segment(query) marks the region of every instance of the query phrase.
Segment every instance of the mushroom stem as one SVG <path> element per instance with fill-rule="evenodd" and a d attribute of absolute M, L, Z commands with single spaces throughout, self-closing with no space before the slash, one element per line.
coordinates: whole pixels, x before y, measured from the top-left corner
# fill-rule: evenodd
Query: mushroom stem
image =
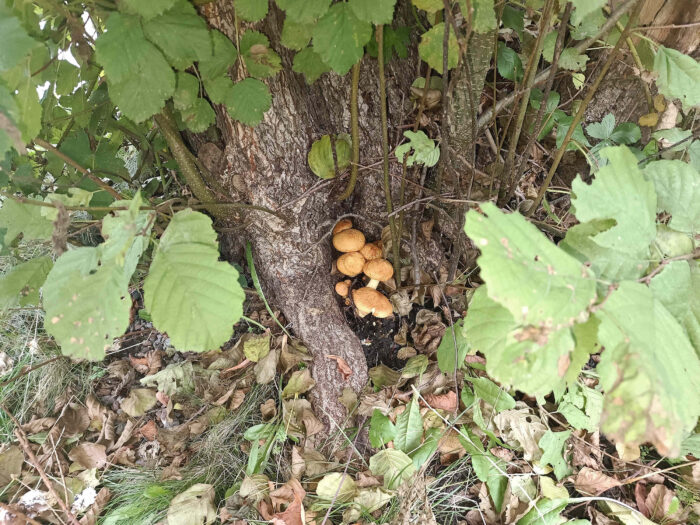
<path fill-rule="evenodd" d="M 377 287 L 380 281 L 376 279 L 370 279 L 369 284 L 368 282 L 367 287 L 372 288 L 376 290 Z"/>

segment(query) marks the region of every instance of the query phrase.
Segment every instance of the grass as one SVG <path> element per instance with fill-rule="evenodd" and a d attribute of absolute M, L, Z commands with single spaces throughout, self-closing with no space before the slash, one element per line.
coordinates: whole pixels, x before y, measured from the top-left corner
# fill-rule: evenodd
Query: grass
<path fill-rule="evenodd" d="M 243 479 L 248 458 L 242 447 L 246 442 L 243 437 L 245 430 L 261 421 L 259 405 L 272 394 L 272 387 L 256 385 L 246 396 L 242 405 L 221 422 L 213 426 L 192 445 L 196 451 L 190 462 L 181 469 L 182 480 L 160 481 L 161 470 L 115 469 L 108 471 L 103 481 L 113 494 L 100 523 L 107 525 L 122 523 L 148 525 L 165 519 L 171 498 L 197 483 L 207 483 L 213 485 L 218 499 L 223 499 L 229 489 Z M 256 518 L 256 514 L 246 518 Z"/>

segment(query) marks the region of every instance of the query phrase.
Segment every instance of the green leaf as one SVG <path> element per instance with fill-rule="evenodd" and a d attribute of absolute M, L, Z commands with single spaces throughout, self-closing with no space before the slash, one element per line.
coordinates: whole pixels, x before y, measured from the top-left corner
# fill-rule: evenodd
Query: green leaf
<path fill-rule="evenodd" d="M 105 139 L 99 143 L 94 151 L 88 134 L 84 130 L 80 130 L 75 133 L 70 134 L 65 140 L 59 149 L 63 153 L 83 167 L 95 172 L 109 176 L 118 180 L 122 177 L 128 179 L 129 174 L 125 167 L 124 162 L 118 152 L 120 144 L 114 145 Z M 75 202 L 74 205 L 87 205 L 89 201 L 87 202 Z M 54 154 L 50 152 L 50 157 Z M 69 170 L 74 169 L 69 166 Z M 63 204 L 69 204 L 67 201 Z"/>
<path fill-rule="evenodd" d="M 375 448 L 381 448 L 391 441 L 393 441 L 396 435 L 396 426 L 391 421 L 388 416 L 384 415 L 381 411 L 375 408 L 370 421 L 369 437 L 371 445 Z"/>
<path fill-rule="evenodd" d="M 251 78 L 247 78 L 237 83 L 236 82 L 230 91 L 226 101 L 226 106 L 230 116 L 244 124 L 251 126 L 256 125 L 262 121 L 265 113 L 271 106 L 272 101 L 270 93 L 266 85 L 259 80 Z"/>
<path fill-rule="evenodd" d="M 497 22 L 494 9 L 494 0 L 472 0 L 471 5 L 473 10 L 472 19 L 472 24 L 473 30 L 477 33 L 485 33 L 497 29 Z M 469 15 L 465 12 L 467 9 L 465 1 L 462 9 L 462 14 L 466 17 Z"/>
<path fill-rule="evenodd" d="M 573 25 L 577 26 L 592 14 L 601 9 L 606 4 L 606 0 L 573 0 L 572 3 L 575 9 L 572 14 L 571 19 Z"/>
<path fill-rule="evenodd" d="M 500 41 L 498 43 L 498 54 L 497 65 L 498 73 L 504 78 L 518 82 L 523 79 L 523 69 L 521 59 L 514 50 L 506 46 L 504 42 Z"/>
<path fill-rule="evenodd" d="M 390 61 L 394 53 L 400 58 L 407 58 L 408 54 L 408 47 L 410 44 L 410 29 L 405 26 L 401 26 L 395 29 L 387 25 L 384 29 L 383 37 L 384 57 L 385 64 Z M 374 58 L 378 58 L 378 47 L 376 39 L 376 33 L 373 32 L 371 38 L 366 47 L 367 53 Z"/>
<path fill-rule="evenodd" d="M 369 467 L 373 475 L 383 477 L 385 489 L 394 490 L 400 486 L 414 474 L 416 469 L 411 459 L 407 454 L 400 450 L 392 449 L 384 449 L 370 457 Z"/>
<path fill-rule="evenodd" d="M 561 513 L 569 502 L 569 499 L 559 499 L 551 500 L 544 498 L 536 501 L 531 509 L 521 518 L 517 521 L 517 525 L 558 525 L 562 523 L 563 518 Z"/>
<path fill-rule="evenodd" d="M 108 240 L 96 247 L 82 247 L 65 252 L 56 262 L 50 272 L 43 287 L 45 314 L 45 330 L 59 341 L 63 354 L 85 359 L 101 360 L 115 337 L 119 336 L 128 328 L 131 305 L 128 284 L 141 254 L 147 245 L 154 212 L 139 211 L 142 199 L 138 196 L 130 202 L 119 202 L 129 205 L 129 209 L 117 211 L 103 226 L 103 234 Z"/>
<path fill-rule="evenodd" d="M 564 48 L 560 54 L 559 63 L 559 67 L 560 67 L 574 71 L 583 70 L 589 58 L 584 54 L 580 54 L 575 48 Z M 557 36 L 557 31 L 552 31 L 546 35 L 543 43 L 542 56 L 548 62 L 552 63 Z"/>
<path fill-rule="evenodd" d="M 656 209 L 657 199 L 653 184 L 645 179 L 633 154 L 624 146 L 603 149 L 600 155 L 608 159 L 609 163 L 598 171 L 592 183 L 588 186 L 579 176 L 572 182 L 572 203 L 577 219 L 582 222 L 605 219 L 614 219 L 616 224 L 590 238 L 599 246 L 619 252 L 624 252 L 643 258 L 648 258 L 649 245 L 656 235 Z"/>
<path fill-rule="evenodd" d="M 672 229 L 682 232 L 693 234 L 700 232 L 700 192 L 700 173 L 688 164 L 679 160 L 660 160 L 647 164 L 644 170 L 644 175 L 653 182 L 658 197 L 657 204 L 657 211 L 664 211 L 672 215 L 669 225 Z"/>
<path fill-rule="evenodd" d="M 520 324 L 553 327 L 572 324 L 576 320 L 584 321 L 587 317 L 587 308 L 595 298 L 595 282 L 590 272 L 578 261 L 554 245 L 533 225 L 524 219 L 519 213 L 505 214 L 491 203 L 483 203 L 481 207 L 486 216 L 480 214 L 474 210 L 469 211 L 466 218 L 465 231 L 481 251 L 479 261 L 482 277 L 487 284 L 489 296 L 506 307 Z"/>
<path fill-rule="evenodd" d="M 238 272 L 228 263 L 218 261 L 219 253 L 216 234 L 211 225 L 211 220 L 204 214 L 188 209 L 175 213 L 162 237 L 153 259 L 149 274 L 144 283 L 144 300 L 146 308 L 152 316 L 154 326 L 159 330 L 168 333 L 172 343 L 177 349 L 199 351 L 215 349 L 227 341 L 233 331 L 233 326 L 240 318 L 245 295 L 238 281 Z"/>
<path fill-rule="evenodd" d="M 39 305 L 39 291 L 53 265 L 51 258 L 47 256 L 32 259 L 16 266 L 0 278 L 0 312 L 15 306 Z"/>
<path fill-rule="evenodd" d="M 161 14 L 171 8 L 178 0 L 150 0 L 145 2 L 142 0 L 121 0 L 118 5 L 121 11 L 131 14 L 136 14 L 146 19 L 149 19 Z"/>
<path fill-rule="evenodd" d="M 307 83 L 311 84 L 317 80 L 322 74 L 332 70 L 322 61 L 320 56 L 316 53 L 312 47 L 308 47 L 295 55 L 293 62 L 293 71 L 295 72 L 304 74 Z"/>
<path fill-rule="evenodd" d="M 249 74 L 256 78 L 267 78 L 275 75 L 281 68 L 281 60 L 278 54 L 269 48 L 269 39 L 263 34 L 256 31 L 246 31 L 241 38 L 240 43 L 240 52 L 245 62 Z"/>
<path fill-rule="evenodd" d="M 336 501 L 342 503 L 350 501 L 354 498 L 357 488 L 355 483 L 349 474 L 339 473 L 331 473 L 325 475 L 319 482 L 316 489 L 316 494 L 321 500 L 330 501 Z"/>
<path fill-rule="evenodd" d="M 184 70 L 198 60 L 204 60 L 210 57 L 212 53 L 212 44 L 207 25 L 204 19 L 199 16 L 190 2 L 179 0 L 174 7 L 163 14 L 143 22 L 143 29 L 146 37 L 157 46 L 176 69 Z"/>
<path fill-rule="evenodd" d="M 315 25 L 310 23 L 306 24 L 297 23 L 286 17 L 284 23 L 281 38 L 281 43 L 286 47 L 290 49 L 299 51 L 307 47 L 311 39 L 314 26 Z"/>
<path fill-rule="evenodd" d="M 564 456 L 566 449 L 566 440 L 571 436 L 571 431 L 555 432 L 548 430 L 540 439 L 538 443 L 543 453 L 539 462 L 541 466 L 551 465 L 554 469 L 554 473 L 558 481 L 570 474 L 572 471 Z"/>
<path fill-rule="evenodd" d="M 393 16 L 396 0 L 349 0 L 349 4 L 358 19 L 377 25 L 388 24 L 392 24 Z"/>
<path fill-rule="evenodd" d="M 567 116 L 560 110 L 556 110 L 554 116 L 557 122 L 556 144 L 557 148 L 561 148 L 565 137 L 573 121 L 573 116 Z M 576 125 L 575 130 L 572 135 L 572 139 L 567 146 L 566 151 L 573 151 L 577 150 L 582 146 L 590 146 L 588 141 L 583 132 L 583 129 L 581 123 Z"/>
<path fill-rule="evenodd" d="M 171 363 L 164 369 L 140 379 L 140 383 L 147 387 L 153 387 L 169 396 L 179 393 L 184 394 L 193 393 L 195 389 L 195 373 L 193 365 L 189 360 L 181 363 Z"/>
<path fill-rule="evenodd" d="M 409 141 L 396 147 L 395 154 L 399 161 L 403 162 L 404 156 L 413 149 L 413 153 L 409 154 L 406 160 L 406 165 L 410 167 L 415 163 L 423 164 L 428 167 L 432 167 L 438 162 L 440 155 L 440 151 L 439 146 L 422 131 L 414 132 L 409 130 L 404 132 L 404 135 Z"/>
<path fill-rule="evenodd" d="M 493 407 L 495 413 L 514 408 L 516 403 L 514 398 L 507 392 L 486 377 L 471 377 L 465 376 L 465 380 L 469 381 L 472 385 L 475 395 Z"/>
<path fill-rule="evenodd" d="M 113 12 L 106 24 L 107 31 L 98 38 L 96 44 L 96 58 L 103 66 L 108 80 L 110 97 L 126 116 L 137 122 L 141 122 L 161 110 L 165 102 L 175 91 L 175 76 L 170 66 L 158 49 L 145 38 L 139 18 Z"/>
<path fill-rule="evenodd" d="M 593 433 L 599 428 L 603 405 L 603 395 L 598 391 L 588 387 L 577 384 L 573 384 L 558 404 L 558 412 L 566 417 L 567 421 L 576 429 L 583 429 Z"/>
<path fill-rule="evenodd" d="M 215 121 L 215 114 L 213 109 L 207 100 L 199 98 L 188 108 L 181 110 L 181 118 L 186 127 L 190 130 L 196 133 L 202 132 L 209 128 Z"/>
<path fill-rule="evenodd" d="M 425 372 L 429 364 L 428 357 L 424 354 L 420 354 L 410 358 L 406 363 L 403 369 L 401 374 L 402 378 L 410 378 L 414 377 L 419 376 Z"/>
<path fill-rule="evenodd" d="M 325 64 L 338 73 L 342 75 L 346 74 L 354 64 L 360 60 L 364 53 L 364 46 L 369 40 L 371 36 L 371 25 L 357 18 L 352 9 L 347 3 L 339 3 L 331 6 L 327 13 L 319 20 L 313 31 L 313 47 Z"/>
<path fill-rule="evenodd" d="M 209 99 L 214 103 L 219 104 L 224 103 L 229 92 L 233 86 L 232 80 L 226 75 L 223 75 L 212 79 L 207 79 L 203 81 Z"/>
<path fill-rule="evenodd" d="M 238 53 L 233 43 L 224 35 L 218 31 L 212 29 L 211 34 L 213 52 L 211 56 L 200 60 L 198 63 L 198 69 L 203 79 L 214 79 L 227 74 L 228 70 L 236 61 Z"/>
<path fill-rule="evenodd" d="M 329 179 L 336 176 L 336 168 L 334 164 L 334 160 L 333 143 L 335 146 L 335 162 L 337 162 L 337 173 L 340 173 L 348 167 L 350 163 L 351 147 L 350 137 L 345 134 L 335 135 L 332 141 L 330 135 L 325 135 L 314 142 L 307 156 L 307 160 L 310 168 L 314 174 L 323 179 Z"/>
<path fill-rule="evenodd" d="M 508 478 L 506 474 L 507 465 L 502 459 L 498 458 L 485 449 L 480 440 L 463 425 L 458 435 L 458 438 L 460 442 L 470 456 L 474 472 L 479 480 L 486 483 L 496 511 L 500 512 L 503 502 L 504 496 L 508 483 Z"/>
<path fill-rule="evenodd" d="M 430 459 L 437 449 L 440 441 L 444 434 L 443 430 L 439 428 L 429 428 L 425 433 L 425 437 L 422 443 L 409 455 L 411 458 L 415 467 L 419 468 Z"/>
<path fill-rule="evenodd" d="M 2 44 L 0 47 L 0 71 L 4 71 L 13 67 L 21 60 L 26 57 L 37 42 L 29 36 L 22 26 L 20 21 L 14 16 L 12 16 L 11 10 L 3 4 L 0 7 L 0 35 L 2 35 Z"/>
<path fill-rule="evenodd" d="M 324 15 L 328 10 L 331 0 L 276 0 L 276 2 L 281 9 L 285 10 L 286 17 L 298 23 L 309 23 L 314 21 Z"/>
<path fill-rule="evenodd" d="M 632 122 L 626 122 L 617 126 L 610 137 L 612 141 L 618 144 L 633 144 L 639 141 L 641 137 L 641 131 L 638 125 Z"/>
<path fill-rule="evenodd" d="M 13 199 L 7 198 L 2 202 L 0 210 L 0 223 L 6 230 L 3 244 L 7 245 L 13 241 L 22 232 L 24 240 L 46 239 L 51 237 L 53 230 L 52 222 L 41 214 L 42 207 L 28 204 L 21 203 Z"/>
<path fill-rule="evenodd" d="M 268 14 L 268 1 L 264 0 L 238 0 L 234 3 L 236 14 L 242 19 L 249 22 L 257 22 L 263 19 Z"/>
<path fill-rule="evenodd" d="M 425 11 L 432 14 L 442 10 L 444 8 L 444 4 L 442 0 L 412 0 L 412 2 L 416 7 Z"/>
<path fill-rule="evenodd" d="M 522 38 L 522 34 L 524 29 L 524 11 L 515 8 L 506 4 L 503 9 L 501 19 L 504 27 L 512 29 Z"/>
<path fill-rule="evenodd" d="M 685 108 L 700 105 L 700 91 L 697 87 L 700 83 L 700 64 L 691 57 L 673 49 L 660 46 L 654 60 L 653 70 L 659 75 L 656 82 L 660 93 L 670 99 L 680 99 Z"/>
<path fill-rule="evenodd" d="M 14 97 L 18 110 L 19 116 L 18 127 L 21 132 L 23 141 L 28 142 L 37 136 L 41 130 L 42 107 L 39 102 L 35 86 L 28 81 L 18 88 L 17 94 Z"/>
<path fill-rule="evenodd" d="M 422 35 L 418 49 L 420 57 L 432 68 L 436 70 L 439 74 L 443 75 L 443 43 L 445 32 L 445 24 L 441 22 L 433 27 Z M 457 39 L 453 31 L 450 31 L 448 42 L 448 51 L 447 64 L 448 70 L 454 68 L 458 64 L 459 50 Z"/>
<path fill-rule="evenodd" d="M 438 365 L 440 370 L 445 373 L 452 373 L 461 367 L 469 350 L 468 342 L 464 334 L 464 320 L 461 319 L 453 325 L 448 327 L 438 347 L 437 352 Z"/>
<path fill-rule="evenodd" d="M 601 121 L 592 123 L 586 127 L 586 133 L 593 138 L 605 140 L 610 138 L 615 128 L 615 116 L 611 113 L 607 113 Z"/>
<path fill-rule="evenodd" d="M 194 104 L 198 96 L 199 88 L 199 82 L 196 76 L 183 72 L 177 72 L 177 82 L 175 91 L 173 95 L 173 104 L 176 109 L 181 110 L 188 108 Z"/>
<path fill-rule="evenodd" d="M 600 343 L 606 347 L 598 367 L 601 386 L 605 392 L 602 430 L 612 441 L 630 448 L 650 441 L 662 455 L 678 456 L 682 439 L 692 431 L 700 414 L 700 362 L 682 327 L 647 287 L 639 283 L 626 281 L 621 283 L 618 289 L 612 292 L 602 304 L 601 321 L 599 333 Z"/>
<path fill-rule="evenodd" d="M 396 436 L 394 439 L 394 444 L 396 448 L 408 454 L 415 450 L 420 446 L 423 433 L 423 423 L 418 404 L 414 399 L 408 404 L 403 412 L 396 418 Z"/>

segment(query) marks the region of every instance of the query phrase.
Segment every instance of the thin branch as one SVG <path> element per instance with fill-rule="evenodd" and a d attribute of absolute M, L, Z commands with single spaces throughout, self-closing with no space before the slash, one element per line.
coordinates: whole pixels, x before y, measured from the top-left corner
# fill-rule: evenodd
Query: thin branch
<path fill-rule="evenodd" d="M 546 178 L 532 206 L 528 212 L 527 216 L 532 216 L 539 206 L 563 157 L 567 147 L 573 135 L 576 128 L 581 121 L 585 111 L 610 68 L 618 56 L 623 43 L 635 23 L 642 4 L 642 0 L 635 0 L 636 4 L 635 8 L 622 34 L 603 66 L 599 74 L 591 87 L 588 91 L 577 112 L 573 119 L 564 139 L 561 145 L 556 152 L 554 159 Z"/>
<path fill-rule="evenodd" d="M 32 450 L 25 434 L 19 422 L 9 411 L 4 405 L 0 404 L 0 408 L 5 412 L 15 425 L 14 432 L 22 448 L 29 459 L 29 463 L 36 469 L 48 491 L 54 497 L 61 508 L 72 525 L 80 525 L 76 518 L 67 506 L 64 500 L 57 493 L 53 485 Z"/>
<path fill-rule="evenodd" d="M 115 199 L 120 200 L 124 198 L 113 188 L 98 177 L 59 150 L 53 145 L 38 137 L 34 139 L 33 143 L 49 151 L 71 166 L 94 182 L 101 188 L 111 194 Z"/>

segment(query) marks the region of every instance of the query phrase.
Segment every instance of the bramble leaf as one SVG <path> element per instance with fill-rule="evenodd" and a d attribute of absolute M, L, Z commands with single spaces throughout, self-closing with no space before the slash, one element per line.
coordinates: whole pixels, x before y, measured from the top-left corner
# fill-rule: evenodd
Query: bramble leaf
<path fill-rule="evenodd" d="M 2 44 L 0 47 L 0 71 L 4 71 L 13 67 L 30 52 L 31 49 L 36 45 L 36 41 L 29 36 L 22 26 L 20 22 L 16 17 L 12 15 L 11 9 L 3 4 L 0 7 L 0 35 L 2 35 Z"/>
<path fill-rule="evenodd" d="M 306 24 L 297 23 L 286 17 L 284 23 L 281 38 L 281 43 L 286 47 L 290 49 L 299 51 L 307 47 L 311 39 L 314 26 L 312 23 Z"/>
<path fill-rule="evenodd" d="M 235 84 L 231 90 L 230 90 L 225 103 L 230 116 L 246 125 L 253 126 L 257 124 L 263 120 L 265 112 L 271 107 L 271 95 L 266 85 L 259 80 L 251 78 L 247 78 Z"/>
<path fill-rule="evenodd" d="M 237 0 L 235 3 L 236 14 L 243 20 L 251 22 L 256 22 L 261 20 L 268 14 L 268 2 L 263 0 Z"/>
<path fill-rule="evenodd" d="M 351 68 L 364 54 L 364 47 L 371 37 L 371 25 L 359 19 L 347 3 L 339 3 L 331 6 L 327 13 L 319 20 L 313 31 L 313 47 L 325 64 L 341 75 L 347 73 Z"/>
<path fill-rule="evenodd" d="M 145 19 L 149 19 L 161 14 L 171 8 L 178 0 L 150 0 L 145 2 L 142 0 L 121 0 L 119 4 L 119 9 L 127 13 L 139 15 Z"/>
<path fill-rule="evenodd" d="M 275 75 L 281 68 L 281 58 L 269 46 L 269 40 L 265 35 L 259 32 L 249 30 L 244 33 L 240 41 L 240 53 L 244 60 L 249 74 L 255 78 L 267 78 Z"/>
<path fill-rule="evenodd" d="M 177 349 L 199 351 L 216 349 L 231 336 L 235 322 L 240 318 L 245 297 L 238 280 L 238 272 L 228 263 L 218 261 L 219 254 L 216 234 L 211 225 L 211 220 L 204 214 L 187 209 L 175 214 L 162 237 L 144 284 L 144 302 L 156 328 L 168 334 L 172 343 Z"/>
<path fill-rule="evenodd" d="M 304 74 L 306 82 L 310 84 L 314 82 L 324 73 L 331 71 L 331 70 L 322 60 L 320 56 L 316 53 L 312 47 L 308 47 L 295 55 L 293 63 L 293 71 L 295 72 Z"/>
<path fill-rule="evenodd" d="M 657 211 L 670 213 L 672 216 L 668 226 L 677 231 L 693 234 L 700 232 L 700 186 L 700 173 L 690 165 L 679 160 L 660 160 L 648 163 L 644 170 L 644 175 L 653 182 L 658 197 L 657 202 Z"/>
<path fill-rule="evenodd" d="M 409 168 L 416 162 L 424 165 L 428 167 L 432 167 L 438 162 L 440 155 L 440 147 L 422 131 L 415 132 L 408 130 L 403 133 L 409 141 L 396 147 L 395 154 L 399 161 L 403 162 L 404 156 L 413 149 L 413 153 L 409 154 L 406 160 L 406 164 Z"/>
<path fill-rule="evenodd" d="M 328 10 L 331 0 L 276 0 L 276 2 L 281 9 L 285 10 L 286 17 L 298 23 L 309 23 L 314 21 L 325 14 Z"/>
<path fill-rule="evenodd" d="M 552 465 L 556 479 L 560 480 L 571 473 L 571 469 L 564 456 L 566 447 L 566 442 L 572 431 L 555 432 L 548 430 L 540 439 L 538 443 L 543 452 L 539 462 L 541 466 Z"/>
<path fill-rule="evenodd" d="M 2 203 L 0 210 L 0 223 L 6 230 L 3 244 L 9 244 L 22 232 L 24 240 L 43 239 L 50 238 L 53 230 L 52 222 L 41 213 L 43 207 L 18 202 L 14 199 L 6 198 Z"/>
<path fill-rule="evenodd" d="M 494 0 L 472 0 L 471 4 L 473 11 L 472 25 L 475 32 L 480 33 L 485 33 L 497 29 L 497 23 L 494 8 Z M 467 16 L 467 8 L 466 1 L 462 0 L 460 4 L 463 16 Z"/>
<path fill-rule="evenodd" d="M 162 109 L 166 100 L 173 94 L 175 87 L 175 76 L 170 66 L 158 49 L 146 39 L 138 17 L 113 13 L 108 19 L 105 32 L 96 40 L 96 58 L 104 67 L 108 82 L 110 97 L 126 116 L 138 122 L 145 120 Z"/>
<path fill-rule="evenodd" d="M 422 35 L 420 43 L 418 47 L 419 55 L 431 68 L 435 69 L 438 73 L 443 74 L 443 43 L 445 32 L 445 24 L 441 22 L 433 27 Z M 453 31 L 450 31 L 448 42 L 448 56 L 447 64 L 448 70 L 453 68 L 458 64 L 459 48 L 457 39 Z"/>
<path fill-rule="evenodd" d="M 394 7 L 397 0 L 350 0 L 349 4 L 358 19 L 377 25 L 386 24 L 390 24 L 393 19 Z"/>
<path fill-rule="evenodd" d="M 233 43 L 224 35 L 218 31 L 212 29 L 211 33 L 212 45 L 212 56 L 202 59 L 198 63 L 198 69 L 203 79 L 215 79 L 226 74 L 228 70 L 236 61 L 238 53 Z"/>
<path fill-rule="evenodd" d="M 504 42 L 498 41 L 498 54 L 497 65 L 498 73 L 504 78 L 518 82 L 523 79 L 523 67 L 520 58 L 514 50 L 506 46 Z"/>

